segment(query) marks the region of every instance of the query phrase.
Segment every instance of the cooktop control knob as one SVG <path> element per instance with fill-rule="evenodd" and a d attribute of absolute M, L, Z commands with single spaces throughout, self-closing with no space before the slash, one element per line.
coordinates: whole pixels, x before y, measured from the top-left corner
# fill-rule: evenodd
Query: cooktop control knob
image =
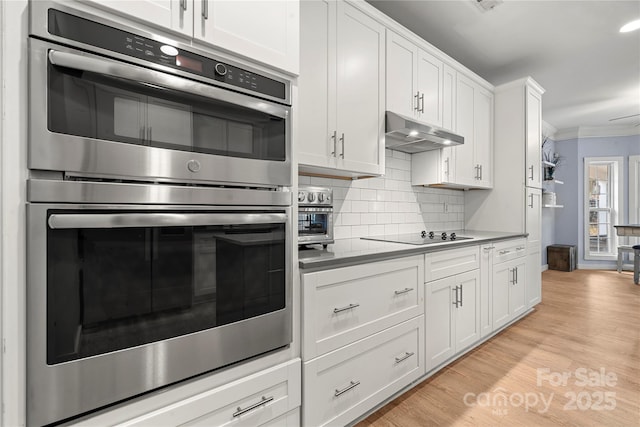
<path fill-rule="evenodd" d="M 215 71 L 217 75 L 223 76 L 227 74 L 227 69 L 224 63 L 217 63 L 215 66 Z"/>
<path fill-rule="evenodd" d="M 315 194 L 313 193 L 309 193 L 307 197 L 308 201 L 310 202 L 314 202 L 315 198 Z"/>
<path fill-rule="evenodd" d="M 298 192 L 298 200 L 299 202 L 303 202 L 305 199 L 305 193 L 303 192 Z"/>
<path fill-rule="evenodd" d="M 436 234 L 432 231 L 431 230 L 428 234 L 430 239 L 433 239 L 435 235 Z"/>
<path fill-rule="evenodd" d="M 426 231 L 423 230 L 421 233 L 421 237 L 424 238 L 426 237 Z"/>
<path fill-rule="evenodd" d="M 456 233 L 454 232 L 453 231 L 450 235 L 450 239 L 453 240 L 457 239 L 456 238 Z"/>
<path fill-rule="evenodd" d="M 318 200 L 320 203 L 324 202 L 325 198 L 325 194 L 323 193 L 318 193 Z"/>
<path fill-rule="evenodd" d="M 446 240 L 447 238 L 447 234 L 446 232 L 442 232 L 441 234 L 441 238 L 442 240 Z"/>

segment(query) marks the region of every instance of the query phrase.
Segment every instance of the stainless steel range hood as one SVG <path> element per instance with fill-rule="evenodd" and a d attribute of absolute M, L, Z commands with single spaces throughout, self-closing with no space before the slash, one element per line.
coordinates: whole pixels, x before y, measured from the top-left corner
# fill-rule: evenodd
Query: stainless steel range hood
<path fill-rule="evenodd" d="M 448 146 L 464 144 L 464 137 L 450 132 L 441 128 L 417 121 L 411 118 L 388 111 L 386 113 L 386 131 L 385 144 L 386 148 L 411 154 L 426 151 L 438 149 Z"/>

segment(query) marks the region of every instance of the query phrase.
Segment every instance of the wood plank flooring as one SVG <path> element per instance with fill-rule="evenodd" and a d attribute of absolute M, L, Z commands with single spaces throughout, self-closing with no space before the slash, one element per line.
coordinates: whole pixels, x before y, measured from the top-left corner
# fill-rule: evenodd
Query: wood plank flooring
<path fill-rule="evenodd" d="M 360 422 L 356 427 L 496 426 L 640 426 L 640 286 L 633 284 L 632 272 L 579 270 L 572 272 L 547 271 L 543 273 L 542 303 L 528 316 Z"/>

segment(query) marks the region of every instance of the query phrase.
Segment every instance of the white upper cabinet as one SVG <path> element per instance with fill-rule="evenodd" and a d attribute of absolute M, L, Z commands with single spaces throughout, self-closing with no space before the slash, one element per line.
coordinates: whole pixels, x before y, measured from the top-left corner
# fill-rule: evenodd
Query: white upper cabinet
<path fill-rule="evenodd" d="M 476 87 L 474 93 L 474 177 L 476 180 L 476 186 L 483 188 L 491 188 L 493 184 L 493 94 L 482 88 Z"/>
<path fill-rule="evenodd" d="M 420 48 L 400 35 L 388 30 L 387 35 L 387 110 L 418 119 L 424 122 L 441 127 L 443 123 L 443 98 L 444 88 L 443 84 L 444 72 L 444 66 L 443 62 Z"/>
<path fill-rule="evenodd" d="M 159 26 L 170 29 L 189 36 L 193 35 L 193 0 L 131 0 L 127 1 L 115 0 L 86 0 L 89 2 L 112 10 L 153 24 Z"/>
<path fill-rule="evenodd" d="M 91 3 L 154 25 L 177 32 L 205 43 L 213 45 L 234 54 L 275 67 L 293 74 L 299 74 L 299 0 L 260 0 L 250 1 L 214 0 L 87 0 Z"/>
<path fill-rule="evenodd" d="M 443 98 L 442 127 L 447 130 L 455 133 L 456 125 L 456 84 L 457 72 L 450 66 L 444 63 L 443 72 Z"/>
<path fill-rule="evenodd" d="M 457 96 L 456 103 L 456 121 L 457 125 L 456 132 L 464 137 L 464 144 L 455 147 L 456 174 L 455 179 L 455 183 L 465 186 L 473 186 L 477 183 L 475 178 L 474 149 L 475 138 L 474 131 L 474 110 L 475 106 L 474 101 L 475 84 L 469 79 L 458 73 L 456 89 Z"/>
<path fill-rule="evenodd" d="M 297 156 L 301 171 L 319 172 L 331 175 L 354 176 L 380 175 L 384 172 L 385 42 L 384 27 L 356 7 L 341 1 L 316 1 L 301 3 L 301 75 L 298 82 L 299 94 L 298 108 L 299 132 Z"/>
<path fill-rule="evenodd" d="M 299 73 L 299 11 L 300 3 L 296 0 L 267 0 L 249 1 L 215 0 L 193 0 L 194 16 L 194 34 L 196 38 L 224 49 L 230 52 L 250 58 L 295 74 Z"/>
<path fill-rule="evenodd" d="M 541 164 L 542 128 L 541 108 L 542 104 L 542 95 L 539 90 L 530 86 L 526 86 L 526 121 L 525 125 L 526 151 L 526 171 L 527 175 L 525 180 L 526 186 L 530 187 L 541 188 L 542 182 L 541 174 L 542 170 Z"/>

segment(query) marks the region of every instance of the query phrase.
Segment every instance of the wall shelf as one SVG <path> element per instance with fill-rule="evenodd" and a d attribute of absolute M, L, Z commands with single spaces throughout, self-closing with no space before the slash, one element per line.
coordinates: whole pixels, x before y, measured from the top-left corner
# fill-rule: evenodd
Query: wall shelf
<path fill-rule="evenodd" d="M 561 205 L 543 205 L 544 208 L 562 208 L 565 206 Z"/>
<path fill-rule="evenodd" d="M 541 163 L 545 166 L 552 167 L 556 167 L 556 164 L 546 161 L 542 160 Z"/>

